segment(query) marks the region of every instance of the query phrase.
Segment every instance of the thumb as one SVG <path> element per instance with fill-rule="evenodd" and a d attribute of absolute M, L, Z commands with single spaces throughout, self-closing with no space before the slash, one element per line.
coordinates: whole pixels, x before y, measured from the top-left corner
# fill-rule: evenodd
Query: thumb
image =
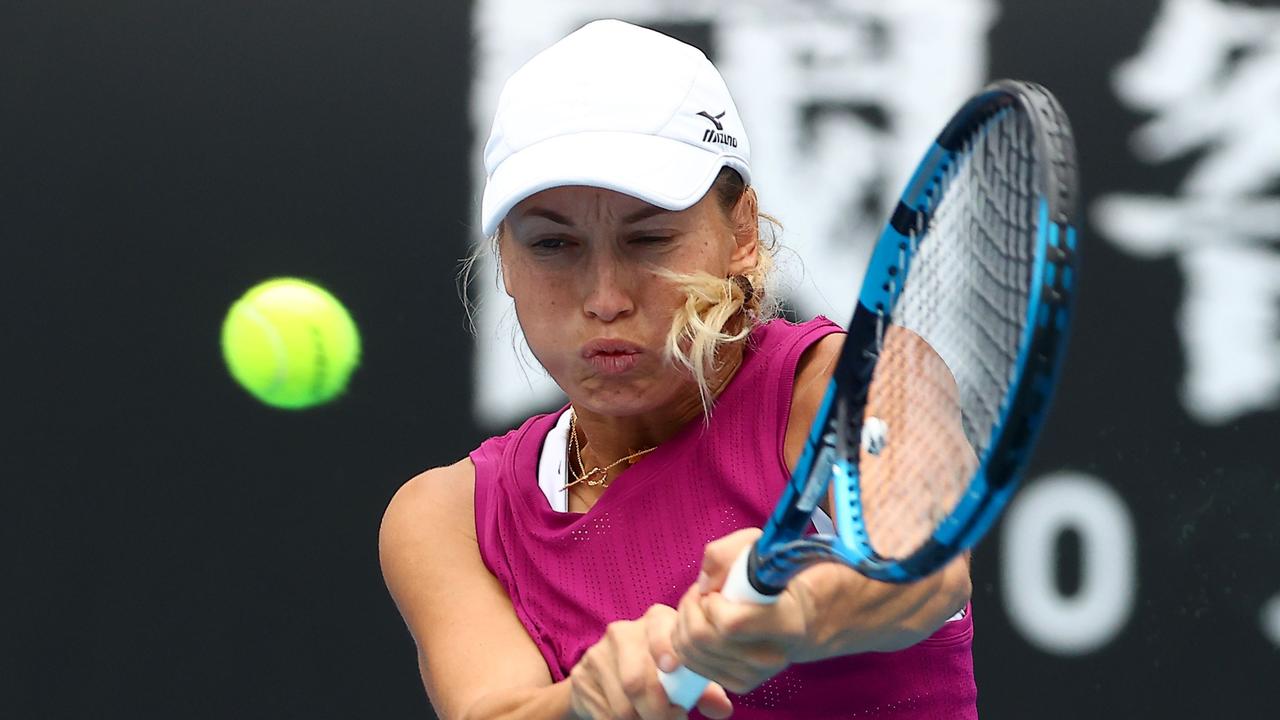
<path fill-rule="evenodd" d="M 664 672 L 671 672 L 679 667 L 678 657 L 673 647 L 672 638 L 677 623 L 678 613 L 674 608 L 656 603 L 648 609 L 643 617 L 645 633 L 651 656 L 658 667 Z"/>
<path fill-rule="evenodd" d="M 745 548 L 755 541 L 763 532 L 758 528 L 749 528 L 734 532 L 710 543 L 705 547 L 701 571 L 698 578 L 698 588 L 700 593 L 705 594 L 722 588 L 732 565 Z"/>
<path fill-rule="evenodd" d="M 696 705 L 697 710 L 711 720 L 722 720 L 729 717 L 733 711 L 733 706 L 727 695 L 726 691 L 717 683 L 711 682 L 707 686 Z"/>

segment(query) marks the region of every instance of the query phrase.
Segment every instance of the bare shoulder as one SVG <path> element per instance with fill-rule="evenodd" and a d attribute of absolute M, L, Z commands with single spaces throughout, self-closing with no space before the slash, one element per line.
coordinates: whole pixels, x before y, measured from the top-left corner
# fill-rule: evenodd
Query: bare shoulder
<path fill-rule="evenodd" d="M 843 347 L 845 337 L 844 333 L 834 333 L 824 337 L 807 348 L 798 362 L 792 393 L 791 408 L 789 413 L 784 451 L 788 469 L 793 469 L 800 456 L 809 427 L 817 413 Z"/>
<path fill-rule="evenodd" d="M 429 696 L 440 717 L 462 717 L 485 696 L 505 690 L 548 686 L 552 682 L 544 660 L 517 617 L 509 597 L 482 560 L 476 537 L 474 513 L 475 467 L 468 458 L 449 466 L 429 470 L 404 483 L 388 505 L 379 535 L 379 552 L 385 582 L 418 648 L 420 671 Z"/>
<path fill-rule="evenodd" d="M 438 529 L 441 525 L 467 528 L 471 538 L 474 542 L 474 503 L 475 467 L 468 457 L 451 465 L 427 470 L 409 480 L 395 493 L 384 514 L 381 533 L 384 542 L 388 535 L 396 536 L 404 534 L 412 535 L 415 528 Z"/>
<path fill-rule="evenodd" d="M 379 534 L 379 554 L 385 581 L 406 620 L 412 629 L 419 608 L 424 579 L 443 580 L 446 573 L 459 570 L 457 559 L 478 554 L 473 516 L 475 471 L 469 458 L 452 465 L 428 470 L 409 480 L 396 492 L 384 513 Z"/>
<path fill-rule="evenodd" d="M 832 375 L 844 344 L 846 335 L 840 332 L 827 335 L 811 345 L 801 356 L 797 366 L 796 379 L 793 395 L 815 396 L 819 402 L 825 391 L 827 382 Z"/>

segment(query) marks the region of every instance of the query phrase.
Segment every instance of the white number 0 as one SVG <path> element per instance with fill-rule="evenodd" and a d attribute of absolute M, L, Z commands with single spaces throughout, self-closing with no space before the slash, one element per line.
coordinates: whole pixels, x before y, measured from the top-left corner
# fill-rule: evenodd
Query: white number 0
<path fill-rule="evenodd" d="M 1060 655 L 1080 655 L 1099 649 L 1117 636 L 1132 612 L 1136 581 L 1135 540 L 1131 517 L 1123 500 L 1108 485 L 1091 476 L 1073 472 L 1059 472 L 1031 483 L 1016 497 L 1007 512 L 1002 534 L 1001 563 L 1004 606 L 1014 627 L 1034 645 L 1047 652 Z M 1057 555 L 1056 546 L 1060 534 L 1069 529 L 1075 531 L 1080 539 L 1079 590 L 1068 596 L 1061 593 L 1056 582 Z"/>

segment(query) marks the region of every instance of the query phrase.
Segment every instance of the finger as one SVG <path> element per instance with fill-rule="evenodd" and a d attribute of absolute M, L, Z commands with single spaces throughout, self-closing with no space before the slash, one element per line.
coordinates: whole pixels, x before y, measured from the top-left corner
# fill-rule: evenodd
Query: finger
<path fill-rule="evenodd" d="M 682 664 L 673 644 L 673 639 L 679 615 L 675 609 L 664 605 L 654 605 L 646 614 L 645 630 L 652 662 L 664 673 L 675 672 Z M 684 708 L 673 704 L 660 680 L 658 690 L 662 704 L 668 707 L 674 713 L 670 717 L 685 718 Z"/>
<path fill-rule="evenodd" d="M 691 669 L 719 681 L 730 691 L 744 693 L 781 671 L 789 664 L 789 648 L 802 638 L 803 623 L 798 624 L 788 615 L 773 617 L 774 607 L 745 605 L 726 599 L 717 592 L 704 596 L 688 595 L 681 605 L 681 624 L 675 636 L 676 647 Z M 737 633 L 738 626 L 759 624 L 759 632 Z M 792 624 L 801 629 L 798 633 Z"/>
<path fill-rule="evenodd" d="M 673 647 L 684 664 L 694 661 L 707 661 L 712 654 L 711 649 L 715 646 L 714 628 L 707 622 L 701 604 L 701 596 L 696 587 L 691 587 L 683 596 L 677 608 L 677 621 L 672 636 Z"/>
<path fill-rule="evenodd" d="M 572 694 L 571 704 L 575 717 L 586 718 L 609 717 L 609 700 L 601 685 L 599 670 L 595 669 L 590 653 L 583 660 L 571 670 Z"/>
<path fill-rule="evenodd" d="M 701 570 L 698 581 L 700 592 L 705 593 L 721 589 L 732 565 L 744 548 L 756 540 L 763 532 L 758 528 L 747 528 L 730 534 L 710 543 L 705 547 Z"/>
<path fill-rule="evenodd" d="M 607 718 L 638 718 L 635 708 L 623 687 L 616 673 L 610 673 L 601 678 L 600 683 L 608 707 Z"/>
<path fill-rule="evenodd" d="M 699 598 L 699 604 L 706 622 L 720 635 L 732 642 L 746 642 L 761 641 L 791 643 L 804 634 L 804 615 L 796 605 L 795 599 L 784 593 L 777 603 L 770 605 L 760 605 L 729 600 L 719 593 L 712 593 Z"/>
<path fill-rule="evenodd" d="M 697 710 L 711 720 L 722 720 L 729 717 L 732 713 L 733 709 L 732 703 L 723 687 L 716 683 L 709 683 L 696 705 Z"/>
<path fill-rule="evenodd" d="M 744 692 L 780 672 L 790 664 L 792 649 L 801 647 L 805 639 L 803 621 L 797 619 L 797 614 L 780 610 L 777 605 L 746 607 L 714 593 L 701 599 L 703 614 L 720 635 L 723 645 L 734 661 L 734 672 L 743 682 L 744 686 L 729 686 L 734 692 Z"/>
<path fill-rule="evenodd" d="M 621 686 L 637 716 L 645 720 L 666 720 L 677 717 L 682 714 L 681 709 L 673 706 L 658 678 L 658 669 L 646 643 L 632 642 L 618 646 L 618 673 Z M 635 636 L 636 641 L 642 639 L 638 631 Z M 645 614 L 646 621 L 650 618 L 649 614 Z"/>
<path fill-rule="evenodd" d="M 681 662 L 692 670 L 710 679 L 720 682 L 731 689 L 743 688 L 755 676 L 738 655 L 740 648 L 726 645 L 713 628 L 707 623 L 700 606 L 700 598 L 692 588 L 680 602 L 678 622 L 672 637 L 673 645 Z"/>
<path fill-rule="evenodd" d="M 635 645 L 641 634 L 633 628 L 631 623 L 615 622 L 607 627 L 604 638 L 608 651 L 602 656 L 609 659 L 597 667 L 597 681 L 608 707 L 607 718 L 640 718 L 631 695 L 636 692 L 636 681 L 634 677 L 629 676 L 625 656 L 629 647 Z"/>
<path fill-rule="evenodd" d="M 672 639 L 678 620 L 678 612 L 673 608 L 663 605 L 654 605 L 645 614 L 645 632 L 651 658 L 655 665 L 665 672 L 672 672 L 679 664 L 678 657 L 673 645 Z"/>
<path fill-rule="evenodd" d="M 727 610 L 752 611 L 751 606 L 744 609 L 716 592 L 702 597 L 694 587 L 681 600 L 677 618 L 676 631 L 672 636 L 672 641 L 682 662 L 697 673 L 720 683 L 729 691 L 740 693 L 748 692 L 787 666 L 786 647 L 772 642 L 744 641 L 724 632 L 713 623 L 705 610 L 708 606 L 721 605 Z M 754 611 L 763 611 L 765 607 L 755 607 Z"/>
<path fill-rule="evenodd" d="M 722 634 L 708 619 L 703 602 L 706 596 L 700 595 L 696 588 L 691 588 L 681 599 L 677 612 L 676 631 L 673 635 L 673 643 L 680 657 L 684 659 L 700 658 L 707 661 L 725 660 L 732 659 L 733 652 L 723 647 L 724 641 Z"/>

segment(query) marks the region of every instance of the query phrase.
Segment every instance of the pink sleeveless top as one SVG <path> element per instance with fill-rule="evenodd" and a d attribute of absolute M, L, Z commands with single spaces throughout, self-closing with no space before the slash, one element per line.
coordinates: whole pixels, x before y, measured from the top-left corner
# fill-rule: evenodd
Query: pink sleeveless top
<path fill-rule="evenodd" d="M 489 439 L 470 455 L 476 469 L 475 502 L 477 536 L 482 559 L 509 594 L 518 617 L 541 652 L 555 681 L 561 681 L 611 621 L 638 618 L 655 602 L 674 606 L 698 577 L 704 545 L 737 529 L 763 526 L 788 477 L 784 456 L 784 440 L 797 362 L 806 347 L 841 328 L 822 317 L 799 325 L 777 319 L 753 331 L 741 369 L 717 400 L 709 427 L 696 420 L 616 478 L 607 492 L 584 514 L 553 511 L 538 484 L 536 472 L 542 443 L 559 414 L 535 416 L 504 436 Z M 732 697 L 735 720 L 762 718 L 977 718 L 971 653 L 972 616 L 968 613 L 917 645 L 898 652 L 860 654 L 793 666 L 745 695 Z"/>

